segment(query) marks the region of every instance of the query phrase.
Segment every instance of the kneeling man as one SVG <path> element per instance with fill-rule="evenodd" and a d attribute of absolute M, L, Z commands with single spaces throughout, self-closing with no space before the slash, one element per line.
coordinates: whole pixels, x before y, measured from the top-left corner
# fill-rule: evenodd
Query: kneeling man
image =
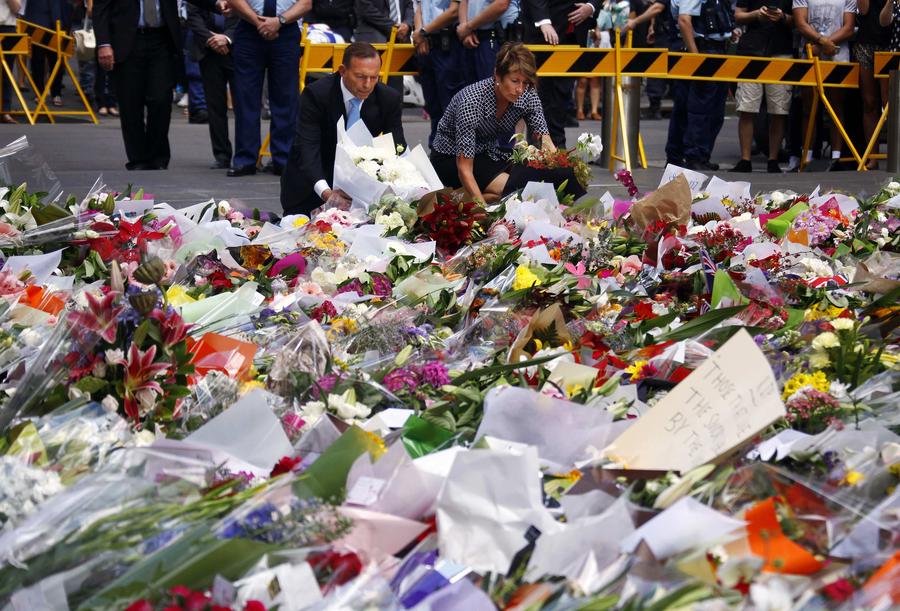
<path fill-rule="evenodd" d="M 348 129 L 361 119 L 372 134 L 392 133 L 395 143 L 406 146 L 402 125 L 402 97 L 399 92 L 379 82 L 381 59 L 376 49 L 370 43 L 354 42 L 346 48 L 337 74 L 321 79 L 305 88 L 301 96 L 296 133 L 287 164 L 281 180 L 281 202 L 285 214 L 309 213 L 327 202 L 343 207 L 349 206 L 350 198 L 341 191 L 332 189 L 335 154 L 337 142 L 337 122 L 342 116 Z"/>

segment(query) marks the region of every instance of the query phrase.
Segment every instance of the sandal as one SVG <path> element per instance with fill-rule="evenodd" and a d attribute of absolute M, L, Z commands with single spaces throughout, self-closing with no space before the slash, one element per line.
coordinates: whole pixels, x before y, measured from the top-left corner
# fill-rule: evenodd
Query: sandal
<path fill-rule="evenodd" d="M 602 116 L 596 111 L 592 111 L 590 115 L 590 119 L 596 121 L 600 121 L 602 120 Z"/>
<path fill-rule="evenodd" d="M 578 110 L 576 114 L 576 120 L 578 121 L 582 121 L 586 119 L 586 117 L 583 111 L 582 110 Z"/>
<path fill-rule="evenodd" d="M 18 122 L 16 119 L 9 114 L 3 114 L 1 119 L 0 117 L 0 122 L 7 124 L 17 124 Z"/>

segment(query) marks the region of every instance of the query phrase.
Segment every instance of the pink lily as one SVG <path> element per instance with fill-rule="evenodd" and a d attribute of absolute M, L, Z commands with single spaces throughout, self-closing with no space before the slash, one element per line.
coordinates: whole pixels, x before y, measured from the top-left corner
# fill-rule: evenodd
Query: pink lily
<path fill-rule="evenodd" d="M 193 325 L 185 323 L 179 313 L 173 310 L 169 312 L 164 312 L 160 310 L 156 310 L 150 315 L 158 322 L 163 348 L 169 348 L 184 340 Z"/>
<path fill-rule="evenodd" d="M 575 275 L 578 279 L 577 289 L 583 289 L 588 288 L 591 284 L 591 279 L 585 275 L 586 268 L 583 261 L 576 266 L 569 262 L 566 263 L 564 267 L 569 273 Z"/>
<path fill-rule="evenodd" d="M 115 343 L 118 325 L 118 316 L 124 310 L 124 306 L 113 306 L 120 294 L 115 291 L 110 291 L 99 300 L 89 292 L 85 294 L 89 305 L 89 310 L 74 311 L 70 316 L 73 325 L 82 327 L 95 332 L 108 343 Z"/>
<path fill-rule="evenodd" d="M 170 368 L 168 364 L 154 362 L 156 354 L 156 345 L 152 346 L 145 351 L 141 351 L 133 342 L 130 347 L 127 359 L 122 359 L 118 362 L 125 367 L 125 394 L 124 407 L 127 416 L 133 419 L 136 423 L 140 423 L 142 411 L 146 413 L 155 402 L 156 396 L 163 393 L 162 386 L 153 379 Z"/>

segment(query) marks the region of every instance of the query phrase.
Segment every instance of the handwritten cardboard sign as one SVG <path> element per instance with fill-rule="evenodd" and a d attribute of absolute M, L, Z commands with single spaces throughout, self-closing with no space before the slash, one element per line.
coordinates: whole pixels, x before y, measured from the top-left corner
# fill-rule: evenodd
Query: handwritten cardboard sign
<path fill-rule="evenodd" d="M 606 457 L 629 469 L 687 471 L 714 460 L 745 441 L 786 414 L 777 383 L 767 360 L 746 331 L 742 329 L 723 345 L 705 362 L 680 383 L 654 407 L 604 450 Z"/>

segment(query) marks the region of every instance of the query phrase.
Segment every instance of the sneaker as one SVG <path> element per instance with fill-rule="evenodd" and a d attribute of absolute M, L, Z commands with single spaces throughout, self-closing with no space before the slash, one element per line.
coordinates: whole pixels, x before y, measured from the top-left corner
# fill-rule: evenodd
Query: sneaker
<path fill-rule="evenodd" d="M 119 116 L 119 112 L 117 108 L 118 107 L 113 106 L 109 108 L 109 114 L 113 116 Z"/>
<path fill-rule="evenodd" d="M 98 114 L 101 116 L 106 116 L 110 113 L 109 112 L 107 107 L 100 107 L 98 110 Z"/>
<path fill-rule="evenodd" d="M 731 172 L 742 173 L 752 173 L 752 163 L 750 160 L 742 159 L 731 169 Z"/>
<path fill-rule="evenodd" d="M 189 103 L 189 97 L 187 93 L 185 93 L 177 103 L 177 106 L 181 108 L 187 108 Z"/>
<path fill-rule="evenodd" d="M 61 96 L 54 96 L 52 100 L 52 104 L 57 107 L 59 107 L 63 106 L 63 101 Z"/>
<path fill-rule="evenodd" d="M 778 174 L 782 173 L 781 168 L 777 160 L 768 160 L 767 167 L 767 172 L 771 174 Z"/>

